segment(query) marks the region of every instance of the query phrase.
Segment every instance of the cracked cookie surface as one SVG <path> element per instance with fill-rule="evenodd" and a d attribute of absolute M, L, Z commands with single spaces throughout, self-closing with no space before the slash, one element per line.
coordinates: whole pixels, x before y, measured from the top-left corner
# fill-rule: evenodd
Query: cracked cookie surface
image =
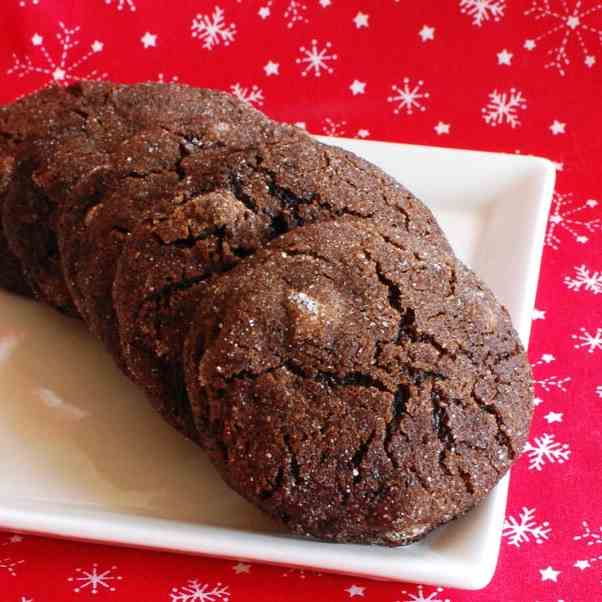
<path fill-rule="evenodd" d="M 65 88 L 56 86 L 45 89 L 12 104 L 0 108 L 0 207 L 3 217 L 3 231 L 0 237 L 0 286 L 16 292 L 31 294 L 69 314 L 77 314 L 63 280 L 53 228 L 55 219 L 56 202 L 49 198 L 42 182 L 37 179 L 36 172 L 43 162 L 54 157 L 56 138 L 81 128 L 86 113 L 92 105 L 102 104 L 104 95 L 112 84 L 87 82 Z M 74 165 L 73 170 L 66 169 L 65 177 L 77 170 Z"/>
<path fill-rule="evenodd" d="M 186 381 L 197 427 L 215 465 L 232 488 L 297 533 L 335 541 L 403 545 L 424 537 L 430 530 L 466 512 L 482 499 L 500 479 L 524 445 L 532 411 L 530 367 L 507 314 L 488 289 L 439 242 L 385 226 L 336 222 L 309 225 L 284 235 L 206 287 L 185 347 Z"/>
<path fill-rule="evenodd" d="M 235 148 L 273 137 L 275 131 L 293 131 L 290 127 L 278 125 L 238 100 L 222 92 L 178 86 L 143 84 L 124 88 L 111 96 L 108 102 L 111 112 L 126 124 L 121 133 L 113 135 L 110 151 L 105 159 L 89 166 L 89 177 L 79 182 L 80 192 L 63 205 L 58 228 L 59 242 L 65 275 L 75 302 L 92 332 L 100 337 L 123 367 L 111 292 L 116 267 L 123 245 L 138 222 L 151 215 L 159 202 L 171 197 L 172 192 L 186 175 L 183 165 L 188 155 L 202 155 L 214 147 Z"/>
<path fill-rule="evenodd" d="M 189 155 L 180 165 L 186 176 L 172 198 L 167 199 L 165 211 L 141 223 L 127 240 L 120 259 L 113 289 L 113 297 L 118 316 L 122 349 L 131 374 L 144 387 L 157 408 L 175 421 L 191 424 L 189 404 L 183 384 L 181 348 L 197 306 L 203 303 L 203 289 L 207 280 L 230 269 L 242 259 L 254 253 L 274 238 L 305 224 L 332 219 L 378 221 L 404 232 L 437 239 L 441 245 L 449 248 L 429 210 L 404 189 L 378 169 L 345 151 L 319 144 L 302 135 L 295 135 L 269 144 L 265 141 L 246 149 L 219 148 L 207 153 Z"/>

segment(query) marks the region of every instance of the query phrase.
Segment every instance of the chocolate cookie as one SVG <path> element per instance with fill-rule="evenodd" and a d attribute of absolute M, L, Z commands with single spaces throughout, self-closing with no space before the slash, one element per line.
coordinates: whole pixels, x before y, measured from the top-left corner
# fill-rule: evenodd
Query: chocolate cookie
<path fill-rule="evenodd" d="M 0 242 L 2 253 L 0 261 L 0 277 L 4 285 L 23 292 L 31 288 L 39 298 L 63 308 L 68 314 L 74 312 L 60 273 L 60 265 L 56 252 L 56 242 L 53 237 L 47 235 L 46 221 L 52 221 L 53 209 L 52 203 L 36 181 L 34 173 L 38 164 L 35 147 L 41 140 L 45 155 L 53 157 L 53 137 L 57 134 L 82 125 L 84 107 L 95 94 L 107 89 L 108 84 L 90 84 L 76 84 L 69 88 L 52 87 L 45 89 L 5 107 L 0 107 L 0 208 L 5 220 Z"/>
<path fill-rule="evenodd" d="M 65 275 L 74 300 L 92 332 L 101 338 L 119 361 L 121 351 L 111 293 L 116 265 L 123 247 L 137 223 L 155 212 L 159 204 L 172 204 L 175 189 L 188 176 L 187 163 L 192 156 L 200 163 L 217 148 L 226 153 L 260 143 L 272 144 L 284 137 L 302 135 L 291 127 L 277 124 L 232 96 L 216 91 L 176 86 L 144 84 L 123 88 L 111 95 L 111 106 L 127 126 L 123 132 L 114 133 L 105 161 L 89 168 L 90 177 L 79 182 L 78 192 L 63 206 L 59 227 L 59 242 Z"/>
<path fill-rule="evenodd" d="M 423 537 L 434 528 L 457 517 L 478 503 L 502 477 L 525 443 L 532 410 L 530 367 L 507 313 L 478 278 L 437 241 L 386 227 L 372 228 L 364 222 L 335 222 L 305 226 L 281 237 L 205 287 L 185 349 L 187 387 L 198 429 L 215 465 L 234 489 L 296 533 L 341 542 L 405 545 Z"/>
<path fill-rule="evenodd" d="M 182 167 L 187 174 L 163 213 L 142 223 L 127 240 L 120 259 L 113 289 L 113 297 L 119 321 L 122 350 L 132 378 L 145 389 L 156 407 L 175 424 L 191 425 L 189 405 L 183 383 L 181 348 L 197 306 L 204 303 L 203 287 L 208 278 L 228 270 L 271 240 L 304 224 L 337 218 L 372 220 L 390 224 L 401 232 L 436 238 L 444 247 L 449 248 L 430 212 L 408 192 L 377 168 L 342 150 L 321 145 L 303 136 L 275 144 L 261 144 L 236 152 L 226 149 L 188 157 Z"/>

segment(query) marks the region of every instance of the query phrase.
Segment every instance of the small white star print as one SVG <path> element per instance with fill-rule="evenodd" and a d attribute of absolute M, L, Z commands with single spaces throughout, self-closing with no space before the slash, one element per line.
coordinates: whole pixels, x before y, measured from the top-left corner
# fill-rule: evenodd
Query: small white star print
<path fill-rule="evenodd" d="M 505 65 L 510 66 L 513 57 L 513 53 L 509 52 L 507 49 L 503 49 L 503 50 L 497 53 L 497 58 L 499 66 L 500 65 Z"/>
<path fill-rule="evenodd" d="M 368 27 L 369 25 L 368 20 L 370 15 L 361 12 L 361 11 L 356 14 L 356 15 L 353 20 L 357 29 L 359 29 L 363 27 Z"/>
<path fill-rule="evenodd" d="M 546 354 L 548 353 L 541 355 L 541 361 L 547 364 L 548 364 L 554 361 L 555 360 L 555 356 L 551 354 Z"/>
<path fill-rule="evenodd" d="M 270 60 L 264 67 L 264 70 L 267 76 L 275 75 L 279 75 L 279 63 L 276 63 Z"/>
<path fill-rule="evenodd" d="M 150 47 L 156 47 L 157 37 L 157 35 L 147 32 L 142 36 L 141 41 L 145 49 L 146 49 Z"/>
<path fill-rule="evenodd" d="M 561 423 L 563 418 L 563 413 L 551 412 L 548 413 L 548 414 L 544 416 L 545 420 L 550 424 L 556 422 Z"/>
<path fill-rule="evenodd" d="M 536 45 L 535 41 L 531 39 L 527 39 L 524 43 L 524 45 L 523 45 L 525 49 L 530 51 L 534 49 L 536 46 Z"/>
<path fill-rule="evenodd" d="M 40 46 L 43 42 L 43 37 L 36 33 L 32 37 L 32 44 L 35 46 Z"/>
<path fill-rule="evenodd" d="M 360 596 L 362 597 L 364 596 L 364 592 L 366 588 L 364 587 L 357 586 L 353 584 L 348 588 L 344 590 L 349 594 L 350 599 L 356 596 Z"/>
<path fill-rule="evenodd" d="M 585 64 L 588 68 L 592 68 L 596 62 L 596 57 L 592 55 L 587 55 L 584 61 L 586 63 Z"/>
<path fill-rule="evenodd" d="M 449 134 L 450 132 L 450 124 L 439 121 L 435 127 L 434 125 L 434 129 L 437 134 L 438 135 Z"/>
<path fill-rule="evenodd" d="M 558 121 L 559 120 L 554 120 L 552 124 L 549 127 L 549 128 L 553 135 L 557 135 L 566 133 L 565 132 L 565 130 L 566 124 Z"/>
<path fill-rule="evenodd" d="M 549 565 L 546 569 L 540 569 L 539 571 L 541 575 L 541 581 L 552 581 L 557 582 L 558 577 L 561 572 L 554 569 Z"/>
<path fill-rule="evenodd" d="M 365 129 L 359 129 L 356 135 L 360 138 L 367 138 L 370 134 L 369 130 Z"/>
<path fill-rule="evenodd" d="M 536 397 L 533 401 L 533 405 L 536 407 L 540 405 L 544 401 L 540 398 Z"/>
<path fill-rule="evenodd" d="M 251 566 L 252 565 L 240 562 L 232 566 L 233 571 L 237 574 L 248 573 L 250 572 Z"/>
<path fill-rule="evenodd" d="M 532 316 L 534 321 L 535 320 L 544 320 L 546 317 L 546 310 L 540 310 L 536 308 L 534 308 Z"/>
<path fill-rule="evenodd" d="M 92 51 L 96 53 L 103 51 L 104 45 L 103 43 L 99 41 L 95 41 L 91 46 Z"/>
<path fill-rule="evenodd" d="M 429 40 L 434 40 L 435 34 L 435 28 L 430 26 L 424 25 L 421 29 L 418 34 L 423 42 L 425 42 Z"/>
<path fill-rule="evenodd" d="M 319 0 L 319 4 L 323 7 L 325 8 L 331 5 L 333 1 L 329 0 Z"/>
<path fill-rule="evenodd" d="M 352 83 L 349 87 L 349 88 L 354 96 L 357 95 L 366 93 L 365 92 L 366 82 L 362 82 L 356 79 Z"/>
<path fill-rule="evenodd" d="M 582 571 L 586 569 L 591 567 L 590 561 L 586 560 L 579 560 L 575 562 L 574 567 L 577 568 Z"/>
<path fill-rule="evenodd" d="M 263 6 L 258 10 L 258 14 L 260 18 L 264 19 L 264 20 L 268 18 L 271 13 L 270 8 L 267 6 Z"/>

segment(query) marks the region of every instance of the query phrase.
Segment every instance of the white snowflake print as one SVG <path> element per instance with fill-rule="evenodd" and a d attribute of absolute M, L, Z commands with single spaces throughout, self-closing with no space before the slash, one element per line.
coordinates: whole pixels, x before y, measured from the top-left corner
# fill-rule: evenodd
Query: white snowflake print
<path fill-rule="evenodd" d="M 105 0 L 106 5 L 110 5 L 115 4 L 118 11 L 123 11 L 126 7 L 132 12 L 136 12 L 136 8 L 134 0 Z"/>
<path fill-rule="evenodd" d="M 189 581 L 186 585 L 177 588 L 173 587 L 170 593 L 171 602 L 210 602 L 221 601 L 228 602 L 230 598 L 230 594 L 227 586 L 223 586 L 219 581 L 212 589 L 208 584 L 201 584 L 198 580 L 194 579 Z"/>
<path fill-rule="evenodd" d="M 422 89 L 424 84 L 423 80 L 418 80 L 417 84 L 412 85 L 410 78 L 404 77 L 402 85 L 392 85 L 392 90 L 394 95 L 387 97 L 387 102 L 393 103 L 397 105 L 394 110 L 394 114 L 398 114 L 405 110 L 406 115 L 411 115 L 416 111 L 424 112 L 426 108 L 423 104 L 425 100 L 429 98 L 430 94 Z"/>
<path fill-rule="evenodd" d="M 308 6 L 300 0 L 288 0 L 283 10 L 282 15 L 288 29 L 292 29 L 297 23 L 308 23 L 309 21 L 307 17 Z M 260 7 L 257 13 L 262 20 L 266 20 L 271 15 L 274 2 L 274 0 L 268 0 L 264 5 Z"/>
<path fill-rule="evenodd" d="M 500 125 L 506 124 L 513 128 L 518 127 L 521 123 L 518 117 L 518 110 L 525 110 L 527 106 L 527 102 L 522 93 L 514 88 L 512 88 L 507 92 L 502 92 L 495 90 L 489 94 L 489 101 L 487 105 L 481 109 L 484 121 L 493 127 Z"/>
<path fill-rule="evenodd" d="M 179 81 L 179 77 L 176 75 L 174 75 L 170 77 L 167 76 L 163 73 L 158 73 L 156 82 L 161 83 L 176 83 Z"/>
<path fill-rule="evenodd" d="M 593 546 L 602 545 L 602 527 L 599 528 L 598 532 L 592 531 L 587 521 L 582 521 L 583 532 L 573 537 L 573 541 L 579 541 L 583 542 L 588 546 Z M 588 554 L 589 557 L 584 559 L 578 559 L 572 566 L 582 571 L 593 567 L 592 565 L 602 560 L 602 555 L 594 555 L 592 556 Z"/>
<path fill-rule="evenodd" d="M 117 591 L 113 582 L 120 581 L 124 578 L 113 573 L 118 568 L 112 565 L 109 569 L 102 571 L 98 571 L 98 564 L 94 563 L 89 571 L 81 568 L 75 568 L 76 575 L 68 578 L 67 580 L 75 585 L 73 590 L 75 593 L 88 592 L 92 594 L 96 594 L 105 590 L 112 592 Z"/>
<path fill-rule="evenodd" d="M 589 6 L 584 6 L 583 0 L 571 0 L 572 8 L 569 8 L 569 0 L 533 0 L 530 8 L 525 11 L 525 15 L 532 16 L 537 20 L 545 21 L 546 27 L 542 33 L 525 41 L 524 48 L 530 51 L 534 50 L 543 39 L 552 38 L 552 46 L 547 52 L 550 60 L 545 64 L 545 68 L 556 68 L 562 77 L 571 62 L 569 52 L 572 46 L 578 46 L 583 57 L 584 64 L 590 69 L 597 61 L 597 57 L 589 51 L 586 41 L 589 37 L 593 37 L 595 41 L 602 42 L 602 27 L 596 27 L 590 20 L 592 16 L 602 11 L 602 3 L 598 2 Z"/>
<path fill-rule="evenodd" d="M 309 48 L 302 46 L 300 47 L 301 57 L 296 59 L 297 64 L 305 66 L 301 74 L 304 77 L 311 73 L 316 77 L 320 77 L 323 72 L 331 74 L 335 71 L 329 63 L 338 59 L 338 55 L 331 53 L 332 43 L 327 41 L 325 45 L 320 51 L 317 41 L 313 38 Z"/>
<path fill-rule="evenodd" d="M 524 451 L 529 456 L 529 470 L 534 470 L 541 471 L 547 462 L 561 464 L 570 459 L 571 451 L 567 443 L 562 444 L 555 441 L 555 435 L 546 433 L 539 437 L 535 437 L 533 444 L 529 442 L 525 445 Z"/>
<path fill-rule="evenodd" d="M 581 327 L 579 333 L 571 335 L 571 338 L 575 341 L 574 348 L 578 349 L 582 348 L 586 349 L 588 353 L 593 353 L 597 350 L 602 350 L 602 327 L 597 328 L 595 332 L 590 332 L 583 327 Z"/>
<path fill-rule="evenodd" d="M 507 538 L 509 545 L 520 547 L 522 543 L 529 543 L 533 541 L 537 544 L 543 543 L 543 541 L 548 539 L 551 531 L 548 521 L 538 523 L 535 519 L 535 509 L 523 507 L 517 518 L 510 516 L 504 521 L 502 536 Z"/>
<path fill-rule="evenodd" d="M 345 129 L 347 122 L 343 120 L 338 122 L 328 117 L 323 120 L 322 126 L 322 130 L 325 135 L 330 136 L 341 136 L 345 133 Z"/>
<path fill-rule="evenodd" d="M 263 105 L 264 99 L 262 91 L 256 84 L 249 88 L 243 87 L 238 83 L 234 83 L 230 88 L 231 93 L 242 101 L 252 105 L 261 106 Z"/>
<path fill-rule="evenodd" d="M 555 193 L 552 203 L 552 208 L 549 219 L 549 224 L 545 239 L 545 244 L 555 250 L 558 250 L 560 245 L 559 231 L 564 230 L 570 234 L 577 243 L 586 244 L 590 240 L 586 233 L 594 233 L 600 229 L 602 224 L 599 218 L 587 220 L 581 219 L 576 215 L 587 209 L 593 209 L 597 207 L 599 203 L 593 199 L 589 199 L 583 203 L 574 205 L 572 202 L 572 194 L 567 194 Z"/>
<path fill-rule="evenodd" d="M 307 6 L 301 2 L 297 0 L 290 0 L 288 5 L 284 12 L 284 18 L 287 22 L 287 28 L 291 29 L 298 23 L 309 22 L 305 14 L 307 10 Z"/>
<path fill-rule="evenodd" d="M 584 265 L 574 267 L 575 271 L 575 277 L 566 276 L 564 279 L 565 284 L 569 290 L 578 291 L 582 290 L 591 292 L 594 294 L 598 294 L 602 293 L 602 272 L 592 272 Z"/>
<path fill-rule="evenodd" d="M 48 78 L 45 84 L 55 83 L 65 85 L 77 80 L 88 79 L 102 79 L 106 77 L 106 73 L 101 73 L 96 70 L 81 72 L 80 67 L 89 61 L 92 56 L 101 52 L 105 44 L 96 39 L 90 46 L 89 50 L 74 61 L 70 61 L 70 51 L 77 47 L 80 43 L 77 37 L 80 31 L 80 27 L 68 28 L 63 22 L 59 22 L 59 30 L 56 35 L 59 44 L 60 52 L 54 59 L 44 42 L 44 37 L 36 33 L 30 38 L 36 54 L 42 55 L 39 63 L 29 55 L 20 58 L 13 53 L 13 66 L 7 71 L 9 75 L 13 74 L 21 78 L 34 74 L 41 74 Z"/>
<path fill-rule="evenodd" d="M 552 375 L 552 376 L 541 378 L 536 378 L 533 380 L 534 384 L 540 386 L 544 391 L 548 392 L 553 389 L 557 389 L 566 393 L 566 385 L 570 382 L 571 378 L 567 377 L 562 378 L 558 376 Z M 545 352 L 537 361 L 532 364 L 534 370 L 540 366 L 544 365 L 548 365 L 555 361 L 556 358 L 551 354 Z"/>
<path fill-rule="evenodd" d="M 409 596 L 404 600 L 399 602 L 451 602 L 450 599 L 441 597 L 439 596 L 444 590 L 440 587 L 435 588 L 431 593 L 428 593 L 422 585 L 418 585 L 416 593 L 411 593 L 405 590 L 401 592 L 404 596 Z"/>
<path fill-rule="evenodd" d="M 473 25 L 479 27 L 485 22 L 491 20 L 498 21 L 503 17 L 506 3 L 505 0 L 460 0 L 460 11 L 464 14 L 471 16 Z"/>
<path fill-rule="evenodd" d="M 217 5 L 211 15 L 197 14 L 192 23 L 191 29 L 193 38 L 197 38 L 203 42 L 202 47 L 210 51 L 221 43 L 227 46 L 234 41 L 236 33 L 236 24 L 227 24 L 224 20 L 224 10 Z"/>
<path fill-rule="evenodd" d="M 15 577 L 17 573 L 16 572 L 17 567 L 25 562 L 24 560 L 13 560 L 9 557 L 4 558 L 0 558 L 0 575 L 4 569 L 11 576 Z"/>

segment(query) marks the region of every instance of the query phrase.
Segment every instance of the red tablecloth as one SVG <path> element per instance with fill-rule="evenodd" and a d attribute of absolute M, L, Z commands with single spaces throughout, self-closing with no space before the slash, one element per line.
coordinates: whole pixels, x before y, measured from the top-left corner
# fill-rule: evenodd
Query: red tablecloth
<path fill-rule="evenodd" d="M 253 564 L 60 541 L 0 532 L 0 602 L 46 601 L 97 598 L 118 601 L 171 602 L 345 600 L 352 598 L 379 601 L 527 601 L 580 602 L 602 600 L 602 485 L 600 456 L 602 405 L 602 191 L 599 184 L 602 153 L 602 2 L 593 0 L 173 0 L 4 0 L 0 9 L 0 102 L 8 101 L 54 81 L 65 83 L 81 78 L 105 77 L 128 82 L 143 80 L 177 81 L 230 90 L 279 120 L 303 123 L 311 132 L 542 155 L 558 163 L 558 184 L 549 224 L 530 351 L 535 374 L 538 403 L 527 451 L 514 467 L 499 567 L 491 585 L 479 593 L 310 573 Z"/>

